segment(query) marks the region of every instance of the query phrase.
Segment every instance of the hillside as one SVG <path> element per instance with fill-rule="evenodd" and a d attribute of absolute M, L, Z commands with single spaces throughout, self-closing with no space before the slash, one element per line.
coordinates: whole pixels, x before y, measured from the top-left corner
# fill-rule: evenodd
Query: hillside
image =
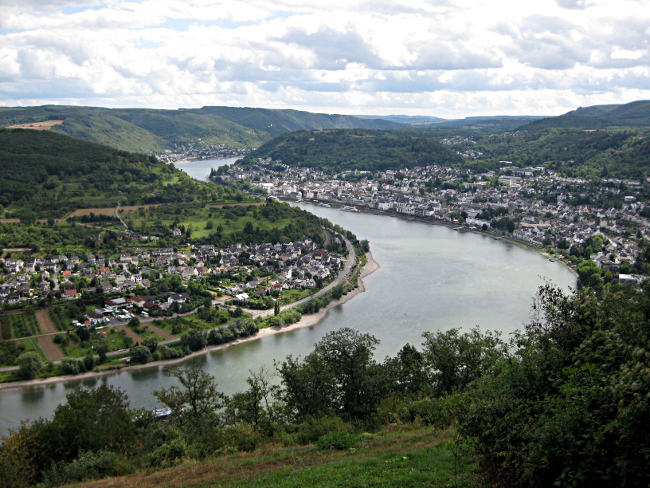
<path fill-rule="evenodd" d="M 650 127 L 650 101 L 636 101 L 627 104 L 617 105 L 603 105 L 580 108 L 557 117 L 546 118 L 520 127 L 525 130 L 535 130 L 557 128 L 592 129 L 601 129 L 611 127 Z"/>
<path fill-rule="evenodd" d="M 0 180 L 0 204 L 10 213 L 7 217 L 23 217 L 34 214 L 36 218 L 60 217 L 78 208 L 94 208 L 115 206 L 119 203 L 129 205 L 174 202 L 187 202 L 210 197 L 209 193 L 216 193 L 218 188 L 211 185 L 202 185 L 172 166 L 166 165 L 149 156 L 130 153 L 94 143 L 87 142 L 54 132 L 17 129 L 0 129 L 0 170 L 3 176 Z"/>
<path fill-rule="evenodd" d="M 37 107 L 0 108 L 0 127 L 56 120 L 63 120 L 61 124 L 53 126 L 51 130 L 84 140 L 106 144 L 119 149 L 143 153 L 156 153 L 171 148 L 176 144 L 200 140 L 208 144 L 223 144 L 229 147 L 256 147 L 275 136 L 288 131 L 320 129 L 348 128 L 389 129 L 400 127 L 397 123 L 386 121 L 365 119 L 341 115 L 317 114 L 293 110 L 277 110 L 250 108 L 208 107 L 197 109 L 162 110 L 150 109 L 111 109 L 96 107 L 43 106 Z"/>
<path fill-rule="evenodd" d="M 462 163 L 462 158 L 451 150 L 431 139 L 406 137 L 398 131 L 344 130 L 327 130 L 323 131 L 300 131 L 284 134 L 263 145 L 244 159 L 241 164 L 255 163 L 260 158 L 271 158 L 291 166 L 308 167 L 323 171 L 340 171 L 344 170 L 381 171 L 434 164 L 453 165 Z"/>

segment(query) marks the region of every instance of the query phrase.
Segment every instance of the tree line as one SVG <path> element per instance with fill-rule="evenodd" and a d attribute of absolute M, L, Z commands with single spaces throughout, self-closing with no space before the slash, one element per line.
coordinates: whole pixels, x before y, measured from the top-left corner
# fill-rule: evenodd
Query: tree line
<path fill-rule="evenodd" d="M 153 392 L 160 405 L 166 407 L 167 419 L 159 420 L 152 412 L 130 409 L 125 393 L 103 385 L 95 390 L 78 389 L 69 394 L 67 403 L 58 407 L 51 419 L 41 419 L 11 432 L 0 448 L 0 476 L 5 487 L 44 481 L 52 485 L 93 477 L 108 476 L 153 467 L 171 466 L 186 459 L 202 459 L 235 450 L 248 451 L 266 443 L 305 444 L 319 441 L 324 445 L 334 432 L 339 439 L 397 424 L 456 428 L 463 456 L 472 459 L 485 486 L 512 487 L 579 486 L 647 486 L 650 476 L 647 460 L 650 438 L 647 420 L 650 410 L 650 341 L 648 331 L 650 284 L 641 288 L 603 292 L 598 296 L 587 288 L 568 295 L 548 285 L 541 289 L 534 303 L 535 318 L 507 344 L 498 334 L 474 329 L 464 332 L 458 329 L 425 333 L 420 348 L 407 344 L 394 356 L 379 360 L 373 354 L 379 342 L 374 336 L 345 328 L 326 334 L 306 357 L 288 357 L 275 363 L 274 371 L 264 369 L 250 373 L 245 390 L 229 396 L 220 392 L 215 378 L 200 369 L 191 367 L 172 368 L 166 372 L 177 379 L 175 386 Z"/>

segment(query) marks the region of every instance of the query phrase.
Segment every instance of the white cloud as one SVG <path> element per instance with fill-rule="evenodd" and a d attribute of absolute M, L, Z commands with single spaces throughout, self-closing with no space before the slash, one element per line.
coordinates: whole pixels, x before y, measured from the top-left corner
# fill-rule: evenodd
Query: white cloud
<path fill-rule="evenodd" d="M 550 114 L 596 103 L 621 103 L 650 96 L 650 45 L 650 14 L 644 0 L 539 0 L 535 2 L 504 0 L 497 7 L 489 0 L 334 0 L 314 3 L 303 0 L 139 0 L 0 0 L 0 105 L 75 103 L 88 105 L 173 107 L 217 104 L 295 108 L 344 113 L 418 113 L 442 116 L 499 113 Z"/>

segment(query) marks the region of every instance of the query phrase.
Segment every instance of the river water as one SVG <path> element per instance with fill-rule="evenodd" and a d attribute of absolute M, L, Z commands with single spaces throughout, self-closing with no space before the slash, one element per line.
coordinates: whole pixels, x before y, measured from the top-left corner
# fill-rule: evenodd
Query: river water
<path fill-rule="evenodd" d="M 342 211 L 301 202 L 297 205 L 352 231 L 359 239 L 369 239 L 373 256 L 382 267 L 364 280 L 366 291 L 343 305 L 332 309 L 322 322 L 315 326 L 266 337 L 234 346 L 189 360 L 215 376 L 222 391 L 228 395 L 244 389 L 249 372 L 263 367 L 272 370 L 274 361 L 283 360 L 287 355 L 304 356 L 327 333 L 345 326 L 376 336 L 381 342 L 376 352 L 379 359 L 395 354 L 406 343 L 420 346 L 423 332 L 460 327 L 466 330 L 478 325 L 484 330 L 498 330 L 506 337 L 529 321 L 532 299 L 539 287 L 548 281 L 566 290 L 575 285 L 575 277 L 566 267 L 526 248 L 478 234 L 455 231 L 449 228 L 384 216 Z M 65 402 L 65 395 L 78 384 L 91 388 L 105 383 L 125 390 L 133 407 L 153 408 L 157 406 L 151 391 L 176 384 L 164 372 L 161 366 L 84 380 L 74 380 L 42 386 L 0 390 L 0 434 L 19 425 L 21 420 L 50 416 L 58 404 Z M 194 178 L 201 179 L 214 167 L 229 160 L 216 160 L 212 166 L 204 160 Z M 177 166 L 190 173 L 192 163 L 182 163 Z"/>

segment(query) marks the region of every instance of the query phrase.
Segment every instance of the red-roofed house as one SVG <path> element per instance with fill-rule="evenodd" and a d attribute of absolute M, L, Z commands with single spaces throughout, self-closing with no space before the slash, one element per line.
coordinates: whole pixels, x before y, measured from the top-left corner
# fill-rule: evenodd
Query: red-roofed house
<path fill-rule="evenodd" d="M 76 289 L 68 289 L 64 291 L 64 295 L 66 299 L 72 299 L 80 297 Z"/>

